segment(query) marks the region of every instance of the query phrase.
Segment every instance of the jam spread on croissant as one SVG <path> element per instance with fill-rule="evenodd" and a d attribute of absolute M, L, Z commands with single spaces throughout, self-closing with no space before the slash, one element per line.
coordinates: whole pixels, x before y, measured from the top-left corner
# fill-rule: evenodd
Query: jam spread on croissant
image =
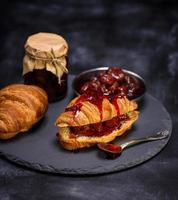
<path fill-rule="evenodd" d="M 114 131 L 114 130 L 118 130 L 125 121 L 129 120 L 129 116 L 127 114 L 123 114 L 106 121 L 93 124 L 91 124 L 83 126 L 70 127 L 70 136 L 71 138 L 79 136 L 97 137 L 102 137 L 100 136 L 108 135 Z"/>
<path fill-rule="evenodd" d="M 88 101 L 93 104 L 96 105 L 100 113 L 100 117 L 102 120 L 102 103 L 104 98 L 108 99 L 115 107 L 116 110 L 119 116 L 119 107 L 117 103 L 117 98 L 122 98 L 121 94 L 120 96 L 116 95 L 106 96 L 99 93 L 95 94 L 94 95 L 91 91 L 90 93 L 87 93 L 80 96 L 75 103 L 76 104 L 72 106 L 65 109 L 65 111 L 72 111 L 74 115 L 78 112 L 76 111 L 80 111 L 82 106 L 82 102 L 87 101 Z"/>
<path fill-rule="evenodd" d="M 109 69 L 107 70 L 103 70 L 99 72 L 88 80 L 86 82 L 82 83 L 79 90 L 80 94 L 87 94 L 92 92 L 96 94 L 99 93 L 103 95 L 111 95 L 115 94 L 124 96 L 123 95 L 127 96 L 128 99 L 131 100 L 138 97 L 139 95 L 143 93 L 144 89 L 144 86 L 139 79 L 125 72 L 120 68 L 114 67 L 109 67 Z"/>

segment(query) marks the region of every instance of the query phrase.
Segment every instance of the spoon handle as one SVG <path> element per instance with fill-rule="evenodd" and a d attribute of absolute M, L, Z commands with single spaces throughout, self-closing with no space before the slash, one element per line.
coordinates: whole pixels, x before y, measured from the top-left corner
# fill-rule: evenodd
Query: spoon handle
<path fill-rule="evenodd" d="M 169 131 L 167 130 L 163 131 L 162 131 L 155 134 L 151 136 L 143 138 L 137 139 L 132 140 L 120 145 L 122 149 L 124 149 L 131 146 L 141 143 L 146 142 L 157 140 L 160 140 L 165 138 L 169 136 Z"/>

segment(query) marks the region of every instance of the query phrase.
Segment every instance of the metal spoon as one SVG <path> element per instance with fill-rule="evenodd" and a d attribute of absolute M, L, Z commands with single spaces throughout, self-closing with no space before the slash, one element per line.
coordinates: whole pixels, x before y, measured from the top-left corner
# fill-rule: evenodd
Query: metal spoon
<path fill-rule="evenodd" d="M 132 140 L 127 142 L 120 145 L 108 143 L 99 143 L 97 144 L 98 148 L 107 153 L 114 155 L 121 154 L 124 149 L 134 145 L 142 143 L 151 141 L 160 140 L 168 137 L 169 135 L 169 131 L 167 130 L 163 131 L 162 131 L 155 134 L 151 136 L 146 137 Z"/>

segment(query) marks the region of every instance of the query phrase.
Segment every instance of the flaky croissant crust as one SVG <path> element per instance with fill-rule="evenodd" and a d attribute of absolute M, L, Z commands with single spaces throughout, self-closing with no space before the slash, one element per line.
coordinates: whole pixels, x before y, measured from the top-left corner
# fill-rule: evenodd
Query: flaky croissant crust
<path fill-rule="evenodd" d="M 107 135 L 100 137 L 93 137 L 81 136 L 73 138 L 70 137 L 70 128 L 68 127 L 61 127 L 58 135 L 58 139 L 63 148 L 67 149 L 68 150 L 77 150 L 75 149 L 90 147 L 97 144 L 98 143 L 104 143 L 112 141 L 117 137 L 123 135 L 126 131 L 132 127 L 133 123 L 137 120 L 139 112 L 137 111 L 132 111 L 128 113 L 129 119 L 130 120 L 125 121 L 118 130 L 114 130 L 113 132 L 108 135 Z"/>
<path fill-rule="evenodd" d="M 48 107 L 48 100 L 46 92 L 42 89 L 36 86 L 20 84 L 12 84 L 0 90 L 0 139 L 8 139 L 13 137 L 19 133 L 20 132 L 24 132 L 28 130 L 38 121 L 42 118 Z"/>
<path fill-rule="evenodd" d="M 87 101 L 82 102 L 82 107 L 81 105 L 80 111 L 75 113 L 70 111 L 66 111 L 61 113 L 56 120 L 55 124 L 60 127 L 77 126 L 81 126 L 98 122 L 103 121 L 109 120 L 118 115 L 118 112 L 116 108 L 107 98 L 103 98 L 102 105 L 102 120 L 101 117 L 101 113 L 97 106 L 91 102 Z M 137 108 L 137 103 L 134 101 L 130 101 L 125 97 L 121 97 L 123 98 L 118 97 L 117 100 L 117 104 L 119 108 L 119 114 L 124 114 L 134 110 Z M 77 101 L 79 97 L 77 97 L 71 101 L 67 107 L 71 107 L 74 106 Z"/>

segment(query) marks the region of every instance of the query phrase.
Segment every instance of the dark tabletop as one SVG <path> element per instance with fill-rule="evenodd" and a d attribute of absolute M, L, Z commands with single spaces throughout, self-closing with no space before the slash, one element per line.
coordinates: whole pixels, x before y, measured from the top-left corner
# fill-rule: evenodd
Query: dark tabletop
<path fill-rule="evenodd" d="M 76 74 L 86 69 L 103 66 L 121 66 L 139 74 L 146 80 L 148 92 L 161 101 L 170 114 L 173 122 L 173 130 L 171 138 L 166 148 L 155 157 L 147 162 L 143 164 L 125 171 L 100 176 L 70 177 L 72 176 L 54 175 L 34 171 L 14 164 L 1 157 L 0 162 L 0 199 L 5 200 L 34 199 L 55 199 L 94 200 L 104 199 L 108 200 L 112 199 L 157 200 L 170 200 L 178 199 L 178 158 L 177 154 L 178 148 L 178 87 L 178 5 L 173 1 L 121 1 L 117 0 L 59 1 L 31 1 L 27 2 L 26 1 L 7 1 L 1 2 L 0 15 L 0 89 L 8 84 L 18 82 L 22 80 L 22 61 L 24 53 L 23 46 L 27 37 L 32 34 L 38 32 L 53 32 L 63 35 L 69 43 L 70 51 L 69 55 L 70 71 L 71 74 Z"/>

